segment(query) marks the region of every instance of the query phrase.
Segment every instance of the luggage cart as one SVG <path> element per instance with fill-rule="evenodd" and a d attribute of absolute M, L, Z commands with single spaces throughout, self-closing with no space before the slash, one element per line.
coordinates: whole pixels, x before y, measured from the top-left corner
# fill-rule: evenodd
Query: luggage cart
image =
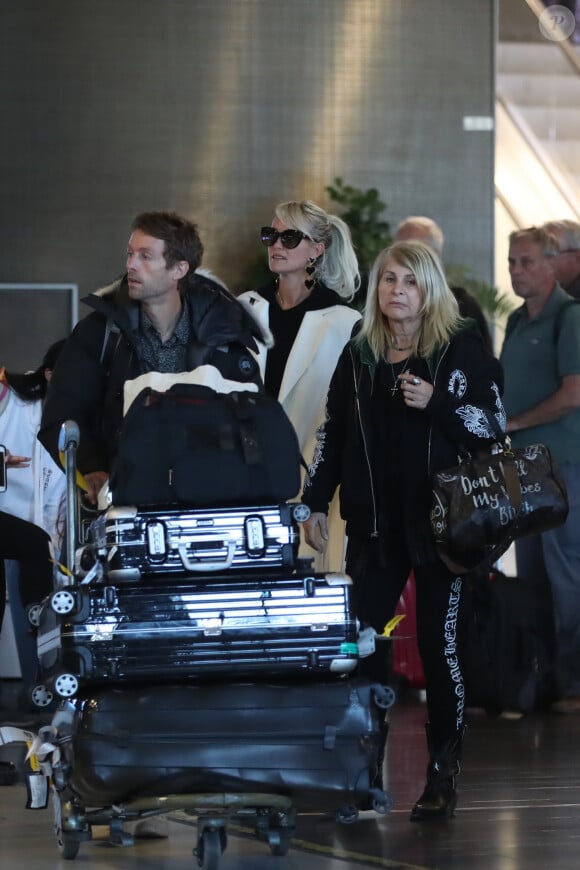
<path fill-rule="evenodd" d="M 180 811 L 197 818 L 197 840 L 193 853 L 197 866 L 205 870 L 216 870 L 227 845 L 229 823 L 235 820 L 251 825 L 258 840 L 266 843 L 273 855 L 284 856 L 290 848 L 298 814 L 304 808 L 290 788 L 284 793 L 254 789 L 244 792 L 215 789 L 133 797 L 129 799 L 95 801 L 87 797 L 78 786 L 71 786 L 71 758 L 66 751 L 66 744 L 71 741 L 70 716 L 71 701 L 62 701 L 54 716 L 51 726 L 41 730 L 41 737 L 47 747 L 53 741 L 54 755 L 40 759 L 50 772 L 55 831 L 57 844 L 63 859 L 69 861 L 76 859 L 82 842 L 91 841 L 94 826 L 108 826 L 111 842 L 120 846 L 131 845 L 134 837 L 124 829 L 126 823 Z M 66 456 L 67 494 L 66 565 L 69 571 L 62 576 L 60 588 L 64 592 L 78 582 L 75 571 L 78 519 L 78 502 L 76 486 L 76 450 L 79 439 L 78 426 L 72 421 L 66 421 L 62 426 L 59 446 Z M 330 803 L 339 823 L 350 824 L 357 820 L 361 803 L 341 803 L 336 791 Z M 371 808 L 381 814 L 389 813 L 394 803 L 391 795 L 371 783 L 367 791 Z M 377 707 L 385 711 L 395 702 L 394 693 L 387 686 L 383 694 L 378 692 Z"/>
<path fill-rule="evenodd" d="M 253 826 L 256 839 L 266 843 L 273 855 L 284 856 L 289 851 L 296 824 L 296 814 L 290 798 L 273 794 L 206 794 L 168 795 L 158 799 L 142 799 L 111 807 L 87 809 L 76 801 L 67 800 L 53 789 L 54 826 L 58 848 L 64 860 L 76 860 L 82 843 L 91 840 L 93 826 L 108 826 L 110 843 L 120 846 L 132 846 L 134 837 L 123 828 L 126 823 L 180 811 L 197 818 L 197 840 L 193 852 L 197 866 L 206 870 L 217 870 L 222 855 L 227 847 L 229 822 L 234 820 Z"/>
<path fill-rule="evenodd" d="M 45 755 L 41 760 L 46 770 L 49 757 L 56 838 L 63 860 L 75 860 L 82 843 L 91 840 L 94 826 L 108 826 L 110 842 L 120 846 L 131 846 L 134 838 L 124 829 L 125 823 L 179 811 L 197 819 L 197 840 L 194 852 L 198 867 L 215 870 L 227 845 L 229 823 L 233 821 L 252 828 L 257 839 L 265 843 L 276 857 L 285 855 L 290 848 L 299 812 L 333 812 L 338 823 L 353 824 L 364 807 L 385 815 L 393 806 L 392 796 L 374 785 L 381 714 L 394 702 L 393 692 L 352 680 L 353 691 L 334 682 L 306 687 L 274 684 L 268 687 L 231 684 L 210 688 L 180 686 L 125 689 L 112 694 L 106 689 L 86 699 L 63 702 L 39 741 Z M 142 718 L 143 698 L 151 698 L 150 723 L 136 736 L 130 734 L 130 722 Z M 175 723 L 158 746 L 159 725 L 164 720 Z M 369 724 L 365 701 L 372 697 L 377 711 Z M 249 713 L 248 733 L 233 738 Z M 297 722 L 307 720 L 307 700 L 313 713 L 299 735 Z M 293 720 L 284 730 L 279 726 L 293 711 Z M 249 706 L 256 689 L 256 712 Z M 164 697 L 167 701 L 167 713 L 158 703 Z M 279 701 L 287 694 L 293 695 L 285 705 Z M 231 719 L 227 723 L 223 712 L 229 708 Z M 221 759 L 217 768 L 212 765 L 213 757 Z M 213 734 L 212 724 L 224 722 Z M 191 721 L 199 722 L 197 729 L 191 729 Z M 191 718 L 183 718 L 183 711 L 191 712 Z M 264 743 L 253 737 L 262 733 Z M 316 698 L 322 692 L 322 705 Z"/>

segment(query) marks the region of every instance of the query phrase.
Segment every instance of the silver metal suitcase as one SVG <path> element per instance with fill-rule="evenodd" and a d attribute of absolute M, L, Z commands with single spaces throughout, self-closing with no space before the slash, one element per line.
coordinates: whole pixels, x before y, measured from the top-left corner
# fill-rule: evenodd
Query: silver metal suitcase
<path fill-rule="evenodd" d="M 351 578 L 344 574 L 313 574 L 306 577 L 287 575 L 264 578 L 200 578 L 193 581 L 119 585 L 74 585 L 55 591 L 45 604 L 40 617 L 38 652 L 45 683 L 61 697 L 73 697 L 83 685 L 167 680 L 268 679 L 275 676 L 300 677 L 350 674 L 358 664 L 357 628 L 350 599 Z"/>
<path fill-rule="evenodd" d="M 299 503 L 285 503 L 278 505 L 196 509 L 140 509 L 132 506 L 114 506 L 92 522 L 84 557 L 90 566 L 91 557 L 102 563 L 106 580 L 115 583 L 133 583 L 148 575 L 176 579 L 175 575 L 190 576 L 195 574 L 243 572 L 266 573 L 274 571 L 287 572 L 295 569 L 300 537 L 298 523 L 308 518 L 310 509 Z"/>

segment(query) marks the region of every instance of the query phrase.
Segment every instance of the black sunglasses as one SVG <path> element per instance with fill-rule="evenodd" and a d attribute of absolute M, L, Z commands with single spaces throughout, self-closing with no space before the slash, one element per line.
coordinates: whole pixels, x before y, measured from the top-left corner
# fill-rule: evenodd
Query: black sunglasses
<path fill-rule="evenodd" d="M 303 233 L 294 229 L 288 229 L 281 232 L 270 226 L 265 226 L 261 228 L 260 235 L 262 244 L 267 247 L 273 246 L 279 238 L 284 248 L 289 249 L 295 249 L 303 239 L 309 238 Z"/>

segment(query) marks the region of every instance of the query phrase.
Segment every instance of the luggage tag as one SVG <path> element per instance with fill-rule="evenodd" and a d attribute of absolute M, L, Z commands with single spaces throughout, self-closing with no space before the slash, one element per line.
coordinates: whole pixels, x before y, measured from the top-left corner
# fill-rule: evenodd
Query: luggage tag
<path fill-rule="evenodd" d="M 49 777 L 42 772 L 40 763 L 36 755 L 31 754 L 31 750 L 36 740 L 32 732 L 28 730 L 13 726 L 1 726 L 0 731 L 0 745 L 5 745 L 13 743 L 24 743 L 27 748 L 25 779 L 27 790 L 27 796 L 26 809 L 44 809 L 48 806 L 49 792 Z"/>
<path fill-rule="evenodd" d="M 406 614 L 398 614 L 393 617 L 385 626 L 382 633 L 381 637 L 389 639 L 391 638 L 394 630 L 402 620 L 406 619 Z"/>
<path fill-rule="evenodd" d="M 49 778 L 40 772 L 32 772 L 27 773 L 26 779 L 27 799 L 25 809 L 39 810 L 46 809 L 48 805 L 49 795 Z"/>
<path fill-rule="evenodd" d="M 370 626 L 359 632 L 358 640 L 359 652 L 359 657 L 363 658 L 373 654 L 376 649 L 376 642 L 387 639 L 391 639 L 393 631 L 400 622 L 405 618 L 405 614 L 400 614 L 393 617 L 384 627 L 382 634 L 379 634 L 375 629 Z"/>
<path fill-rule="evenodd" d="M 46 809 L 48 805 L 49 795 L 49 777 L 43 773 L 37 756 L 31 752 L 33 744 L 31 740 L 27 740 L 28 753 L 26 758 L 29 768 L 26 773 L 26 779 L 27 799 L 25 808 L 35 810 Z"/>

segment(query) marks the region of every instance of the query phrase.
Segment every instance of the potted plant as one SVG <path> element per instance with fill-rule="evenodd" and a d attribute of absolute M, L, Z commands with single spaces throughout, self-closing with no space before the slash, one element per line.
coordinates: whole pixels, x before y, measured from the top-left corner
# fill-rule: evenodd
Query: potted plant
<path fill-rule="evenodd" d="M 332 185 L 327 186 L 326 190 L 331 200 L 343 207 L 340 216 L 350 228 L 354 248 L 357 254 L 361 276 L 361 287 L 353 303 L 358 307 L 364 305 L 368 275 L 373 262 L 378 254 L 391 243 L 390 224 L 381 217 L 387 206 L 380 198 L 378 190 L 374 187 L 364 190 L 345 184 L 342 178 L 336 177 Z"/>

